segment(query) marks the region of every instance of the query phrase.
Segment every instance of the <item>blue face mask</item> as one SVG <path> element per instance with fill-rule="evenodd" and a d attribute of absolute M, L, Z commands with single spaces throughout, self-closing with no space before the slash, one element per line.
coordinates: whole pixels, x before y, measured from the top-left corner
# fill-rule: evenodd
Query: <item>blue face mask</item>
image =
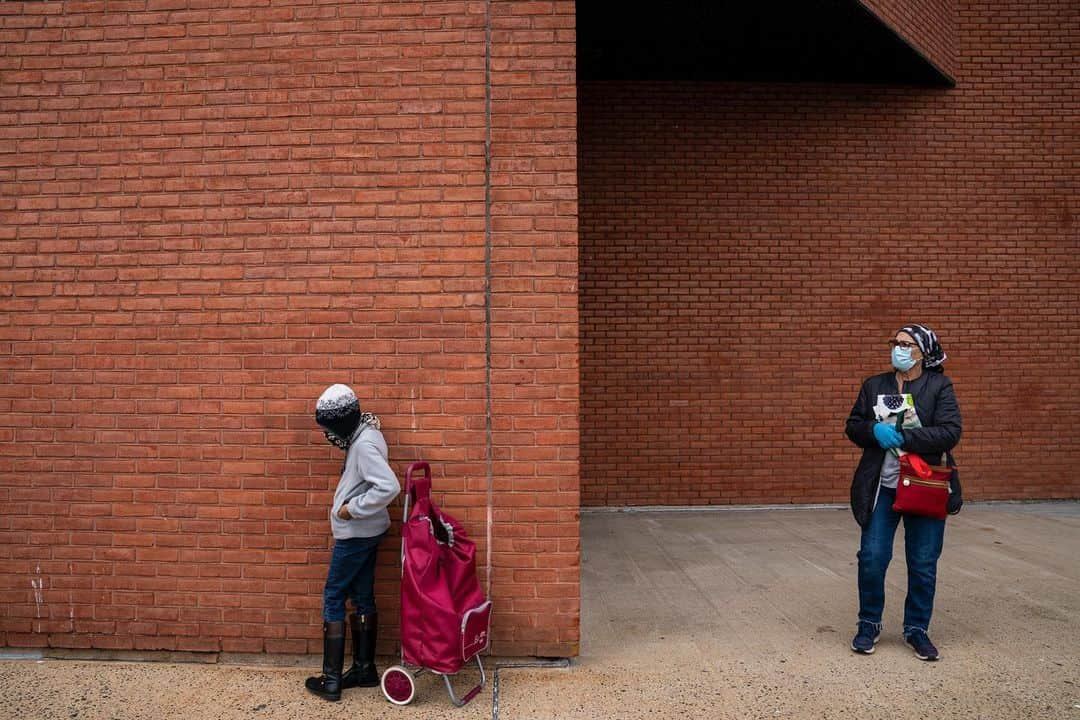
<path fill-rule="evenodd" d="M 891 358 L 893 367 L 902 372 L 910 370 L 917 363 L 912 357 L 912 348 L 904 348 L 897 346 L 892 349 Z"/>

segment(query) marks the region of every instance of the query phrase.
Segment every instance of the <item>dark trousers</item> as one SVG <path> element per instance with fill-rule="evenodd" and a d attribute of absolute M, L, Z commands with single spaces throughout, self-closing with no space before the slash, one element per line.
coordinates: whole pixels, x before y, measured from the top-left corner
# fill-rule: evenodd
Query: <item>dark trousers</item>
<path fill-rule="evenodd" d="M 355 538 L 335 540 L 324 590 L 323 619 L 327 622 L 343 621 L 346 616 L 346 600 L 350 598 L 356 612 L 362 615 L 373 614 L 376 610 L 374 592 L 374 579 L 377 547 L 383 535 L 370 538 Z"/>
<path fill-rule="evenodd" d="M 873 623 L 880 627 L 885 601 L 885 575 L 892 556 L 895 532 L 902 517 L 905 530 L 905 551 L 908 570 L 908 587 L 904 616 L 904 634 L 913 629 L 928 631 L 935 595 L 937 562 L 942 551 L 945 525 L 945 521 L 916 515 L 895 513 L 891 508 L 895 498 L 895 489 L 881 488 L 877 502 L 867 527 L 863 529 L 858 557 L 859 620 Z"/>

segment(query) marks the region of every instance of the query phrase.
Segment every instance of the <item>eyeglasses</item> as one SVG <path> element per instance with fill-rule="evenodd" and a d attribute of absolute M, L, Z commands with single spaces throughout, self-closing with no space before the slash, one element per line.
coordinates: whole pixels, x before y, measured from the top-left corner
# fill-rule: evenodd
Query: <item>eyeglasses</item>
<path fill-rule="evenodd" d="M 899 347 L 903 349 L 917 349 L 918 347 L 917 343 L 912 342 L 900 341 L 894 339 L 889 341 L 889 345 L 894 348 Z"/>

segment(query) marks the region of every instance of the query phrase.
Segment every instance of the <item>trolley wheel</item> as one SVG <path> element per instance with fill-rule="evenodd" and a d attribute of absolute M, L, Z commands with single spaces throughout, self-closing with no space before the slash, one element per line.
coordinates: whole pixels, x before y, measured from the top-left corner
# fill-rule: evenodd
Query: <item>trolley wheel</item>
<path fill-rule="evenodd" d="M 396 665 L 384 670 L 381 679 L 381 689 L 388 701 L 396 705 L 403 706 L 408 704 L 415 698 L 415 682 L 412 674 L 404 667 Z"/>

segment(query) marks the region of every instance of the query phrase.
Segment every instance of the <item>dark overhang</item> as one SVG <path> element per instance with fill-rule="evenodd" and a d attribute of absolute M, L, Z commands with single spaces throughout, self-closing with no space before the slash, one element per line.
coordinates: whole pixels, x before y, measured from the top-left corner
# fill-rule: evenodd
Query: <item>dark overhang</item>
<path fill-rule="evenodd" d="M 678 0 L 670 2 L 579 0 L 577 6 L 578 79 L 583 80 L 625 80 L 803 82 L 901 84 L 952 87 L 954 80 L 856 0 L 818 0 L 766 2 L 734 2 L 726 0 Z"/>

